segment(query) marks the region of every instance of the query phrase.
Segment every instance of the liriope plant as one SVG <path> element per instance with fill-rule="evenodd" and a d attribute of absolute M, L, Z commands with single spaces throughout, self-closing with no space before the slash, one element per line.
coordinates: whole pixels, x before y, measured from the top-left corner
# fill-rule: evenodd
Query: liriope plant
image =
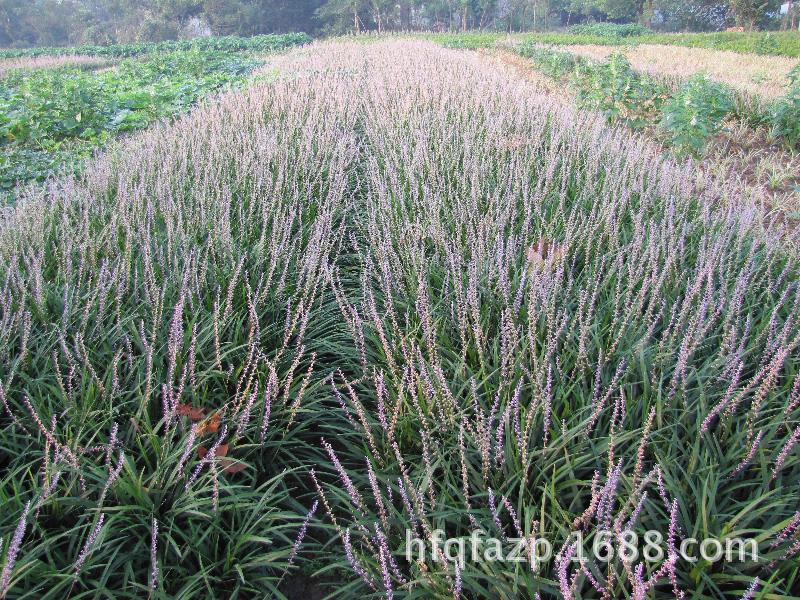
<path fill-rule="evenodd" d="M 83 180 L 66 180 L 41 196 L 27 198 L 7 214 L 2 230 L 0 399 L 3 407 L 3 526 L 16 534 L 3 542 L 4 568 L 0 596 L 19 597 L 201 597 L 274 592 L 289 568 L 292 541 L 309 509 L 293 491 L 303 432 L 314 425 L 305 415 L 314 404 L 319 371 L 343 359 L 324 345 L 327 334 L 336 331 L 336 318 L 326 286 L 328 268 L 341 243 L 349 164 L 356 153 L 345 107 L 326 102 L 324 89 L 309 89 L 299 97 L 287 83 L 229 96 L 173 125 L 140 136 L 121 154 L 104 157 Z"/>
<path fill-rule="evenodd" d="M 790 233 L 763 222 L 757 208 L 739 203 L 727 186 L 659 156 L 647 143 L 556 103 L 480 59 L 419 41 L 380 44 L 321 44 L 271 62 L 261 83 L 200 109 L 168 128 L 142 134 L 94 166 L 83 179 L 62 181 L 19 202 L 0 225 L 0 321 L 3 447 L 2 592 L 8 597 L 296 597 L 307 578 L 320 582 L 332 597 L 749 598 L 796 595 L 798 475 L 798 265 Z M 539 535 L 554 544 L 550 560 L 534 561 L 536 547 L 524 543 L 521 563 L 472 559 L 456 565 L 437 552 L 408 559 L 409 534 L 429 542 L 439 529 L 445 538 L 467 538 L 478 530 L 502 540 Z M 608 531 L 614 544 L 629 530 L 663 534 L 661 561 L 578 559 L 577 532 L 590 547 Z M 760 553 L 757 561 L 690 564 L 676 553 L 683 538 L 755 538 Z"/>
<path fill-rule="evenodd" d="M 419 57 L 420 51 L 389 77 L 377 51 L 366 103 L 365 145 L 369 150 L 360 207 L 366 216 L 355 240 L 364 256 L 361 300 L 341 308 L 366 367 L 349 380 L 343 374 L 332 392 L 341 408 L 341 425 L 320 444 L 328 455 L 329 473 L 313 473 L 328 515 L 342 539 L 347 563 L 374 594 L 501 596 L 555 594 L 563 597 L 742 596 L 759 580 L 758 588 L 790 594 L 795 585 L 792 567 L 796 546 L 775 538 L 794 522 L 796 463 L 787 463 L 795 450 L 798 398 L 796 379 L 798 290 L 794 255 L 775 232 L 762 232 L 753 209 L 714 207 L 715 195 L 693 186 L 691 175 L 634 139 L 613 134 L 590 119 L 561 110 L 472 62 Z M 478 529 L 522 537 L 537 533 L 560 544 L 561 558 L 521 575 L 519 565 L 469 563 L 458 570 L 431 554 L 423 565 L 405 563 L 406 530 L 427 541 L 437 528 L 456 538 Z M 566 540 L 578 529 L 590 540 L 604 529 L 621 535 L 623 526 L 662 533 L 666 559 L 657 565 L 617 563 L 611 570 L 589 563 L 576 570 L 563 556 L 577 551 Z M 757 537 L 761 562 L 692 566 L 675 555 L 680 538 Z M 780 583 L 768 575 L 777 564 L 784 565 Z M 338 452 L 345 428 L 352 443 Z"/>

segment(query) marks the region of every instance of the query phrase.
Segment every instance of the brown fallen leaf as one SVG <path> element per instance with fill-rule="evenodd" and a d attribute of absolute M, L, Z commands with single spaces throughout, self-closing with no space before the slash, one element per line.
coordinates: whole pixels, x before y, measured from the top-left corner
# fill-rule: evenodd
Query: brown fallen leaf
<path fill-rule="evenodd" d="M 551 266 L 558 262 L 565 254 L 564 246 L 543 238 L 527 250 L 527 257 L 531 268 L 539 270 L 549 265 Z"/>
<path fill-rule="evenodd" d="M 201 423 L 198 427 L 197 435 L 201 435 L 207 433 L 216 433 L 219 429 L 221 421 L 221 418 L 218 412 L 215 412 L 207 419 Z"/>
<path fill-rule="evenodd" d="M 500 141 L 500 146 L 504 149 L 513 150 L 524 146 L 526 143 L 525 139 L 520 136 L 512 136 L 504 138 Z"/>
<path fill-rule="evenodd" d="M 206 413 L 205 409 L 201 408 L 196 408 L 191 405 L 187 404 L 178 404 L 176 411 L 179 416 L 186 416 L 191 420 L 196 422 L 201 421 L 206 418 Z"/>
<path fill-rule="evenodd" d="M 223 472 L 230 474 L 238 473 L 247 469 L 248 467 L 246 464 L 237 462 L 233 459 L 227 459 L 227 458 L 220 461 L 220 462 L 223 467 Z"/>
<path fill-rule="evenodd" d="M 217 448 L 215 453 L 216 457 L 221 458 L 227 456 L 229 448 L 229 444 L 220 444 Z M 197 450 L 198 456 L 201 460 L 206 457 L 209 451 L 206 447 L 201 445 Z"/>

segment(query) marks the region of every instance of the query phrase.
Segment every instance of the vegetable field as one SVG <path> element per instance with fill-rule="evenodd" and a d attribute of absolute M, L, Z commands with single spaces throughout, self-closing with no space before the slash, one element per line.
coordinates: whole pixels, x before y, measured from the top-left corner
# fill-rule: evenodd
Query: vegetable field
<path fill-rule="evenodd" d="M 279 51 L 293 46 L 305 44 L 312 40 L 305 34 L 285 34 L 281 35 L 262 35 L 250 37 L 224 36 L 198 38 L 191 40 L 135 43 L 131 44 L 115 44 L 102 46 L 94 45 L 77 46 L 66 48 L 61 47 L 53 48 L 11 49 L 0 50 L 0 58 L 11 58 L 70 55 L 87 55 L 111 58 L 128 58 L 143 55 L 168 52 L 189 51 L 240 52 L 244 51 L 261 52 Z"/>
<path fill-rule="evenodd" d="M 147 54 L 95 70 L 64 66 L 14 70 L 0 79 L 1 124 L 7 169 L 36 180 L 36 158 L 106 147 L 79 170 L 14 188 L 0 225 L 0 598 L 344 598 L 789 600 L 800 597 L 800 292 L 796 199 L 796 66 L 780 72 L 786 92 L 757 105 L 702 70 L 671 79 L 638 70 L 633 60 L 613 51 L 599 58 L 514 38 L 473 50 L 448 38 L 331 40 L 268 56 L 199 47 Z M 771 189 L 756 171 L 766 163 L 785 166 Z M 757 159 L 731 149 L 747 137 L 761 144 Z"/>
<path fill-rule="evenodd" d="M 0 192 L 13 199 L 13 187 L 29 181 L 42 181 L 51 176 L 79 169 L 85 159 L 120 134 L 145 128 L 160 120 L 168 119 L 187 110 L 201 99 L 226 87 L 242 84 L 255 67 L 263 63 L 263 53 L 286 48 L 307 41 L 304 36 L 288 35 L 250 38 L 205 38 L 195 41 L 101 47 L 82 47 L 65 54 L 65 49 L 37 49 L 7 53 L 19 57 L 0 60 Z M 110 63 L 107 58 L 133 57 Z"/>

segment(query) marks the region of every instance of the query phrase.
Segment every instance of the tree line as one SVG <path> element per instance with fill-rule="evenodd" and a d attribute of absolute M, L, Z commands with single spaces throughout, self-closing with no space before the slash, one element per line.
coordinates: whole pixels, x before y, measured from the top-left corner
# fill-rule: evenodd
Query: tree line
<path fill-rule="evenodd" d="M 551 29 L 589 21 L 637 22 L 661 30 L 715 30 L 733 25 L 751 28 L 776 26 L 782 0 L 297 0 L 0 0 L 0 46 L 13 47 L 119 43 L 176 39 L 201 35 L 249 35 L 298 31 L 321 35 L 341 34 L 350 32 L 427 30 L 454 31 L 473 29 L 517 31 Z"/>

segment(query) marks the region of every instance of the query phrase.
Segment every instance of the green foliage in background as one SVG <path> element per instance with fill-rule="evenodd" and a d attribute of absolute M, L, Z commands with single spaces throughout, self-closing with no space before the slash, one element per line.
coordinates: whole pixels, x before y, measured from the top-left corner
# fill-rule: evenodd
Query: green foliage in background
<path fill-rule="evenodd" d="M 666 34 L 643 36 L 636 40 L 642 43 L 676 45 L 680 46 L 721 50 L 727 50 L 742 53 L 752 53 L 793 57 L 800 57 L 800 34 L 792 31 L 782 32 L 729 32 L 707 33 Z"/>
<path fill-rule="evenodd" d="M 564 51 L 560 51 L 529 44 L 516 47 L 517 53 L 524 57 L 532 59 L 538 70 L 555 79 L 562 79 L 567 77 L 576 71 L 579 66 L 583 65 L 586 61 L 580 57 Z"/>
<path fill-rule="evenodd" d="M 492 47 L 508 36 L 503 34 L 491 33 L 464 33 L 462 34 L 433 34 L 425 36 L 446 48 L 475 50 Z"/>
<path fill-rule="evenodd" d="M 598 33 L 594 26 L 579 26 L 571 29 L 569 33 L 530 33 L 513 35 L 514 39 L 522 43 L 558 46 L 581 45 L 634 46 L 641 44 L 656 44 L 732 51 L 745 54 L 754 54 L 796 57 L 800 57 L 800 34 L 793 32 L 760 32 L 738 33 L 734 32 L 712 33 L 664 34 L 651 33 L 631 36 L 605 35 Z M 509 38 L 507 33 L 482 32 L 478 33 L 446 34 L 426 34 L 425 37 L 450 48 L 471 49 L 490 48 Z"/>
<path fill-rule="evenodd" d="M 737 97 L 733 89 L 700 74 L 688 80 L 677 89 L 634 70 L 623 54 L 612 54 L 607 61 L 594 62 L 567 52 L 542 46 L 528 41 L 511 47 L 515 53 L 532 60 L 537 70 L 554 79 L 570 83 L 584 107 L 602 112 L 610 123 L 623 123 L 635 129 L 658 124 L 667 136 L 667 141 L 681 154 L 702 155 L 708 140 L 719 132 L 725 117 L 733 116 L 749 123 L 771 127 L 772 137 L 790 148 L 800 145 L 800 64 L 790 74 L 790 86 L 786 94 L 771 106 L 762 108 L 750 106 Z"/>
<path fill-rule="evenodd" d="M 634 70 L 624 55 L 615 52 L 604 62 L 593 62 L 566 52 L 529 44 L 523 44 L 515 47 L 515 51 L 522 56 L 532 59 L 538 70 L 553 78 L 569 82 L 576 91 L 581 104 L 585 107 L 602 113 L 610 123 L 623 123 L 635 129 L 640 129 L 656 121 L 662 104 L 669 92 L 666 87 Z"/>

